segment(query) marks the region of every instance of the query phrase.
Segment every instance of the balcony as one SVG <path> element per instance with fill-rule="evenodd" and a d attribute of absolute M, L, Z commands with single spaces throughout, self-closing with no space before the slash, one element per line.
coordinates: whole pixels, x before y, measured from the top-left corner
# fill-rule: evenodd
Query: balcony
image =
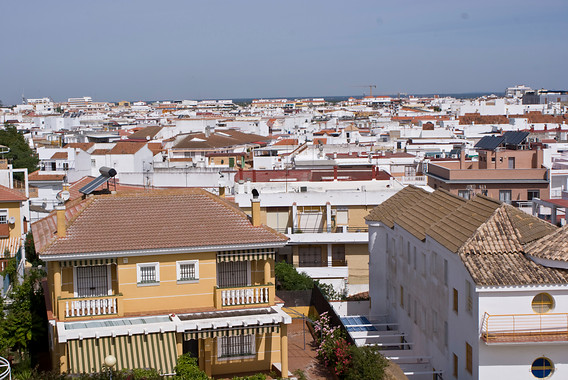
<path fill-rule="evenodd" d="M 275 290 L 274 285 L 259 285 L 257 286 L 252 286 L 229 288 L 215 288 L 215 304 L 217 309 L 221 309 L 239 306 L 261 305 L 264 304 L 270 305 L 274 304 L 274 298 Z"/>
<path fill-rule="evenodd" d="M 60 298 L 58 301 L 58 316 L 60 320 L 76 318 L 95 317 L 99 316 L 120 315 L 119 312 L 120 306 L 122 299 L 122 294 L 117 295 L 96 297 L 76 298 Z"/>
<path fill-rule="evenodd" d="M 568 342 L 568 313 L 526 314 L 492 315 L 485 313 L 483 318 L 481 330 L 481 338 L 488 344 L 516 344 L 539 343 L 562 342 Z"/>

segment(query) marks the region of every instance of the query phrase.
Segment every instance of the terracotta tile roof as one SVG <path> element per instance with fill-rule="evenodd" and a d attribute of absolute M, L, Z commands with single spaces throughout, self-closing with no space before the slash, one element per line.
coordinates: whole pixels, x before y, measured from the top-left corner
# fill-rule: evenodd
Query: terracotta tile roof
<path fill-rule="evenodd" d="M 193 133 L 188 135 L 175 145 L 173 149 L 211 149 L 229 147 L 247 144 L 255 144 L 261 141 L 268 141 L 266 137 L 254 134 L 249 134 L 234 130 L 217 130 L 216 132 L 212 133 L 208 137 L 203 133 Z"/>
<path fill-rule="evenodd" d="M 15 189 L 11 189 L 7 187 L 0 185 L 0 202 L 7 202 L 24 201 L 28 199 L 21 192 Z"/>
<path fill-rule="evenodd" d="M 28 175 L 28 180 L 31 181 L 63 181 L 65 176 L 64 174 L 47 174 L 41 173 L 38 169 L 38 171 L 33 172 Z"/>
<path fill-rule="evenodd" d="M 568 225 L 565 226 L 557 230 L 550 235 L 528 244 L 526 248 L 526 252 L 536 258 L 548 260 L 568 262 Z"/>
<path fill-rule="evenodd" d="M 84 194 L 78 191 L 83 187 L 95 179 L 95 177 L 91 176 L 86 176 L 69 185 L 70 198 L 69 199 L 70 201 L 77 199 L 82 198 Z M 136 190 L 143 189 L 143 186 L 127 185 L 120 184 L 119 179 L 114 179 L 115 185 L 110 183 L 109 187 L 111 191 L 115 191 Z M 98 192 L 107 189 L 108 182 L 103 184 L 96 188 L 93 192 Z"/>
<path fill-rule="evenodd" d="M 64 146 L 66 148 L 77 148 L 82 150 L 86 152 L 87 151 L 95 144 L 91 142 L 92 143 L 69 143 Z"/>
<path fill-rule="evenodd" d="M 411 233 L 420 240 L 424 240 L 426 236 L 426 231 L 440 220 L 466 203 L 465 199 L 451 194 L 443 189 L 429 194 L 424 197 L 423 201 L 417 203 L 398 216 L 396 223 Z"/>
<path fill-rule="evenodd" d="M 116 144 L 111 150 L 110 148 L 109 154 L 133 154 L 137 152 L 145 146 L 147 144 L 144 142 L 134 142 L 124 141 L 120 141 L 116 143 Z"/>
<path fill-rule="evenodd" d="M 228 202 L 201 189 L 192 188 L 130 192 L 90 197 L 83 202 L 89 203 L 70 221 L 66 237 L 57 239 L 50 246 L 43 246 L 42 255 L 107 252 L 154 249 L 181 248 L 196 248 L 214 246 L 229 246 L 239 244 L 256 244 L 271 243 L 285 245 L 286 237 L 265 226 L 256 227 L 252 226 L 246 214 Z"/>
<path fill-rule="evenodd" d="M 488 197 L 478 195 L 471 200 L 465 203 L 459 208 L 442 219 L 427 231 L 427 235 L 429 235 L 452 252 L 457 252 L 460 247 L 468 240 L 477 228 L 489 218 L 501 203 Z"/>
<path fill-rule="evenodd" d="M 147 140 L 147 136 L 151 139 L 152 139 L 161 131 L 162 127 L 160 126 L 149 126 L 147 127 L 136 131 L 128 136 L 129 139 L 142 139 Z"/>
<path fill-rule="evenodd" d="M 406 211 L 411 208 L 419 201 L 429 194 L 427 191 L 411 185 L 401 190 L 373 209 L 365 218 L 368 221 L 372 221 L 381 222 L 393 229 L 395 220 Z"/>
<path fill-rule="evenodd" d="M 473 123 L 476 124 L 509 124 L 509 119 L 504 115 L 481 115 L 477 113 L 467 113 L 463 116 L 459 117 L 459 125 L 469 125 Z"/>
<path fill-rule="evenodd" d="M 298 145 L 298 141 L 297 139 L 293 139 L 289 138 L 291 139 L 284 139 L 280 140 L 273 144 L 271 145 L 276 146 L 293 146 Z"/>
<path fill-rule="evenodd" d="M 501 203 L 485 196 L 478 196 L 466 202 L 452 199 L 447 193 L 438 190 L 433 193 L 419 192 L 407 187 L 374 209 L 366 219 L 380 221 L 392 228 L 396 223 L 419 238 L 428 235 L 453 252 L 457 253 L 477 285 L 484 286 L 502 286 L 548 284 L 565 284 L 568 280 L 568 270 L 549 267 L 538 264 L 526 256 L 527 252 L 538 258 L 568 260 L 567 228 L 556 233 L 556 227 L 506 204 Z M 428 223 L 446 214 L 428 229 Z"/>
<path fill-rule="evenodd" d="M 51 159 L 68 159 L 68 152 L 66 151 L 64 152 L 57 152 L 52 155 Z"/>
<path fill-rule="evenodd" d="M 104 155 L 109 154 L 110 150 L 111 149 L 107 149 L 101 148 L 103 149 L 94 149 L 91 153 L 91 155 Z"/>

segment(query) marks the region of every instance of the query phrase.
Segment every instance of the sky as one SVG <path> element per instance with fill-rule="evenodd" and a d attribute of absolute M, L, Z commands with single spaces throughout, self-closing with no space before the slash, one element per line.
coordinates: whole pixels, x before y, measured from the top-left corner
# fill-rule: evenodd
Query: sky
<path fill-rule="evenodd" d="M 211 0 L 203 1 L 181 0 L 71 0 L 41 1 L 1 0 L 0 5 L 0 99 L 5 105 L 21 103 L 22 94 L 27 98 L 49 97 L 56 101 L 64 101 L 70 97 L 90 96 L 96 101 L 183 99 L 232 99 L 241 98 L 369 95 L 369 85 L 375 85 L 373 95 L 405 93 L 409 94 L 503 92 L 506 87 L 522 84 L 535 88 L 568 90 L 568 1 L 564 0 L 393 0 L 388 1 L 330 0 Z"/>

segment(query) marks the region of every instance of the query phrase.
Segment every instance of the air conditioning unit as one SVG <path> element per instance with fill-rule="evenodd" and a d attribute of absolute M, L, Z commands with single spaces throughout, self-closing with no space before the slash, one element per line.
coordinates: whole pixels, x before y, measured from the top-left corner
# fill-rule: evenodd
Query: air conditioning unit
<path fill-rule="evenodd" d="M 13 216 L 11 216 L 10 218 L 9 216 L 8 223 L 11 224 L 15 224 L 16 220 L 17 219 Z"/>
<path fill-rule="evenodd" d="M 300 192 L 307 192 L 307 186 L 301 186 L 300 188 Z"/>

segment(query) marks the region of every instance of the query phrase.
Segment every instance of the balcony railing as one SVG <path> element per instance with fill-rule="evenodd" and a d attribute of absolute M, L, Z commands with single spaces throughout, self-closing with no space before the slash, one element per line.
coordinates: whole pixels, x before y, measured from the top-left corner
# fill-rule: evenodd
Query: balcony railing
<path fill-rule="evenodd" d="M 216 288 L 216 304 L 218 309 L 221 308 L 235 306 L 242 306 L 262 304 L 272 304 L 274 300 L 274 285 L 260 285 L 258 286 L 254 286 L 230 288 Z"/>
<path fill-rule="evenodd" d="M 528 343 L 551 342 L 568 342 L 568 313 L 526 314 L 492 315 L 485 312 L 481 329 L 481 338 L 488 344 L 513 344 Z"/>
<path fill-rule="evenodd" d="M 73 298 L 59 299 L 59 317 L 63 316 L 66 318 L 113 315 L 119 314 L 118 312 L 120 295 L 116 295 L 112 296 L 91 297 L 85 298 Z"/>

